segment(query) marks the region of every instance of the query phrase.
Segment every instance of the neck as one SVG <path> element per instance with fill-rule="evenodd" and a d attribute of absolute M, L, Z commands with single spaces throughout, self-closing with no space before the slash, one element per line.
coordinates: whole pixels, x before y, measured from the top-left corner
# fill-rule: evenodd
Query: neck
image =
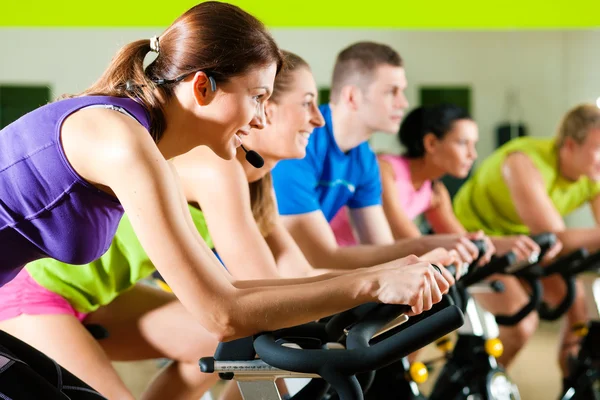
<path fill-rule="evenodd" d="M 558 150 L 558 167 L 560 175 L 568 180 L 572 181 L 576 181 L 579 179 L 579 175 L 572 165 L 571 154 L 569 153 L 563 147 Z"/>
<path fill-rule="evenodd" d="M 410 173 L 411 175 L 411 180 L 414 188 L 418 189 L 427 181 L 431 181 L 436 180 L 440 178 L 444 175 L 443 171 L 432 163 L 427 161 L 425 157 L 421 158 L 416 158 L 408 159 Z"/>
<path fill-rule="evenodd" d="M 241 147 L 237 149 L 236 158 L 241 164 L 243 168 L 248 181 L 250 183 L 257 181 L 262 178 L 271 171 L 279 160 L 269 157 L 262 156 L 264 161 L 263 167 L 257 169 L 250 164 L 246 159 L 244 150 Z"/>
<path fill-rule="evenodd" d="M 185 122 L 191 118 L 190 112 L 181 104 L 176 96 L 173 96 L 169 102 L 163 103 L 164 117 L 168 122 L 161 138 L 157 145 L 164 158 L 168 160 L 176 156 L 186 153 L 199 144 L 189 140 L 188 141 L 187 128 L 190 125 Z"/>
<path fill-rule="evenodd" d="M 344 153 L 349 151 L 366 141 L 373 135 L 374 131 L 366 127 L 355 114 L 342 105 L 330 104 L 332 121 L 332 129 L 335 140 L 338 146 Z"/>

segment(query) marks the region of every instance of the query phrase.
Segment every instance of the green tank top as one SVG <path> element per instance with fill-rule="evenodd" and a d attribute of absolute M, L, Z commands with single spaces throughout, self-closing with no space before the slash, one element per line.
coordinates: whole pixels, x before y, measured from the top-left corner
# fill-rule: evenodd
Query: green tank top
<path fill-rule="evenodd" d="M 138 240 L 126 215 L 124 215 L 120 223 L 112 243 L 106 253 L 99 259 L 91 263 L 83 265 L 71 265 L 51 259 L 40 259 L 27 265 L 26 269 L 37 283 L 49 290 L 62 296 L 79 312 L 89 313 L 111 302 L 121 293 L 131 288 L 135 283 L 151 274 L 155 269 Z M 195 225 L 199 232 L 210 248 L 214 248 L 202 211 L 190 205 L 189 209 Z"/>
<path fill-rule="evenodd" d="M 469 231 L 482 230 L 490 235 L 529 234 L 529 230 L 521 221 L 513 204 L 509 190 L 501 174 L 501 168 L 506 157 L 511 153 L 520 152 L 528 156 L 542 175 L 548 195 L 561 216 L 565 216 L 590 200 L 600 192 L 600 183 L 595 183 L 586 177 L 582 177 L 576 181 L 567 180 L 558 173 L 558 153 L 554 139 L 525 137 L 512 140 L 498 149 L 478 167 L 473 175 L 461 188 L 456 195 L 453 202 L 455 214 L 464 227 Z"/>

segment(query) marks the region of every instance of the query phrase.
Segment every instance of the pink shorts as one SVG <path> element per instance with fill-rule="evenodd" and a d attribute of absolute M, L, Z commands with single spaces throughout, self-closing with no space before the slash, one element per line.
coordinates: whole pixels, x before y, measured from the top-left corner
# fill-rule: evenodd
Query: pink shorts
<path fill-rule="evenodd" d="M 59 295 L 46 289 L 38 284 L 30 275 L 24 267 L 15 278 L 0 288 L 0 321 L 11 319 L 23 314 L 32 315 L 57 314 L 65 314 L 72 315 L 81 321 L 87 316 L 87 314 L 76 311 L 69 302 Z"/>

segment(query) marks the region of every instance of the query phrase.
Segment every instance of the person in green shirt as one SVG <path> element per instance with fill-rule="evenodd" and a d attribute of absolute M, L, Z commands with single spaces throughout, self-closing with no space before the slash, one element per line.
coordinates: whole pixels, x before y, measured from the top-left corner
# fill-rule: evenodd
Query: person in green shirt
<path fill-rule="evenodd" d="M 480 229 L 490 235 L 533 234 L 543 232 L 553 232 L 557 234 L 563 254 L 584 246 L 591 252 L 600 250 L 600 227 L 567 229 L 563 217 L 586 203 L 590 204 L 596 224 L 600 223 L 600 130 L 600 108 L 590 104 L 581 104 L 570 110 L 562 119 L 555 138 L 541 138 L 525 137 L 512 140 L 498 149 L 478 167 L 473 176 L 464 184 L 455 197 L 453 203 L 456 215 L 467 231 Z M 510 313 L 519 309 L 526 300 L 526 293 L 515 278 L 498 277 L 505 282 L 506 290 L 501 294 L 477 295 L 478 302 L 493 313 Z M 501 337 L 505 346 L 505 351 L 500 361 L 507 366 L 538 327 L 538 318 L 536 314 L 532 314 L 515 327 L 501 327 Z M 577 339 L 569 327 L 586 320 L 582 288 L 579 284 L 577 299 L 568 314 L 568 323 L 564 331 L 559 359 L 563 374 L 567 374 L 567 357 L 577 349 Z M 544 280 L 544 290 L 547 302 L 556 303 L 562 296 L 564 290 L 559 279 L 552 278 Z"/>

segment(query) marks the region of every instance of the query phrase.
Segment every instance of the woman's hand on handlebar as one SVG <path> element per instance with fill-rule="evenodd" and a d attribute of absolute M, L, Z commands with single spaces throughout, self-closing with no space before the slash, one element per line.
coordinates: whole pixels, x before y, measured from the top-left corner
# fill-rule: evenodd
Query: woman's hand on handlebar
<path fill-rule="evenodd" d="M 453 285 L 454 284 L 454 280 L 461 276 L 462 270 L 462 262 L 456 250 L 447 250 L 443 248 L 438 248 L 419 256 L 420 260 L 425 261 L 438 266 L 447 280 Z M 449 266 L 453 264 L 456 268 L 455 275 L 454 277 L 445 267 Z"/>
<path fill-rule="evenodd" d="M 478 257 L 478 248 L 472 242 L 467 234 L 439 234 L 426 236 L 432 248 L 441 247 L 447 250 L 454 250 L 459 258 L 457 263 L 469 265 Z"/>
<path fill-rule="evenodd" d="M 496 253 L 496 248 L 490 237 L 486 235 L 483 231 L 478 231 L 476 232 L 472 232 L 467 234 L 467 238 L 472 241 L 475 240 L 482 240 L 485 244 L 485 253 L 481 257 L 478 262 L 478 266 L 482 266 L 488 264 L 491 260 L 492 256 Z"/>
<path fill-rule="evenodd" d="M 372 294 L 375 300 L 387 304 L 402 304 L 411 306 L 411 315 L 416 315 L 428 310 L 442 299 L 442 295 L 448 292 L 449 288 L 455 281 L 446 270 L 446 274 L 441 273 L 428 262 L 423 261 L 414 255 L 396 261 L 401 262 L 400 269 L 397 262 L 386 263 L 379 268 L 372 270 L 377 276 Z"/>
<path fill-rule="evenodd" d="M 517 261 L 523 261 L 536 262 L 541 250 L 539 246 L 529 237 L 525 235 L 512 235 L 514 236 L 496 237 L 492 239 L 500 256 L 512 251 L 517 257 Z"/>

